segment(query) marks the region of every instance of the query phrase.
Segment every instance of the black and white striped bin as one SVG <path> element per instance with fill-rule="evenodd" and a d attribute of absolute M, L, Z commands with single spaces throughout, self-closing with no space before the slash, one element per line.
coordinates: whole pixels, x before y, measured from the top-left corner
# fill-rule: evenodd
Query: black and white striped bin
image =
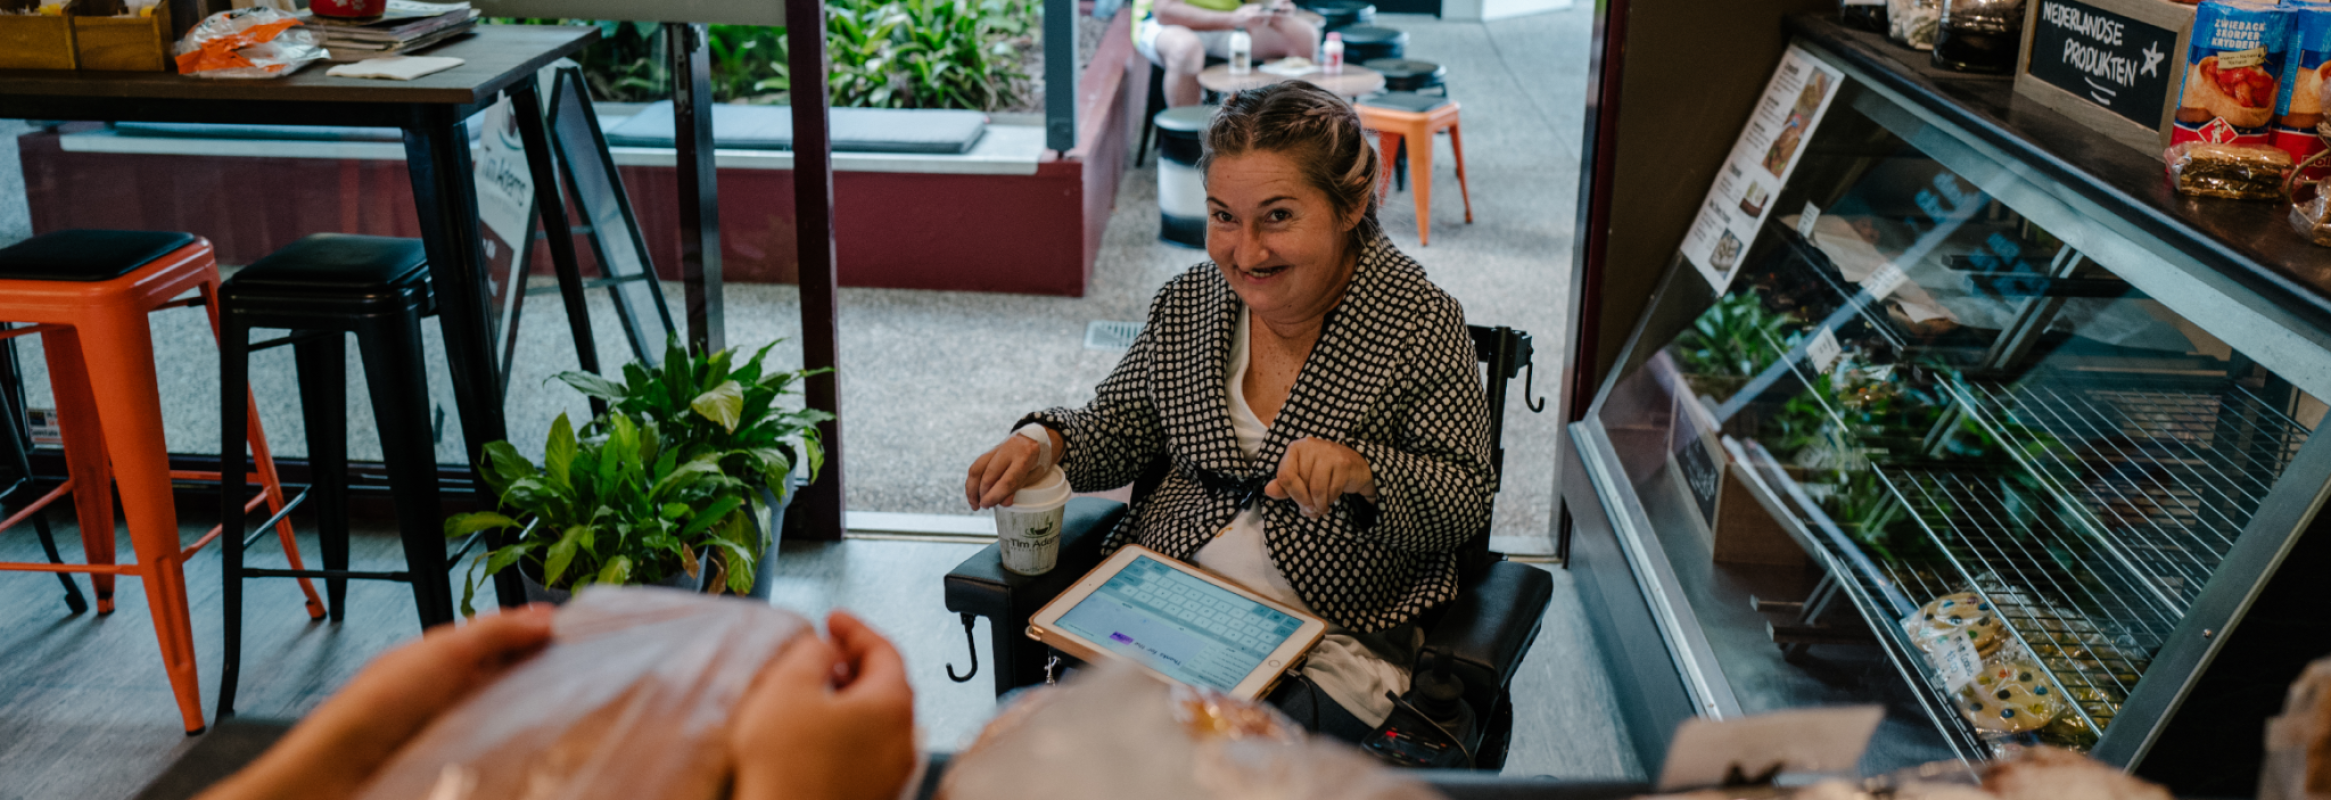
<path fill-rule="evenodd" d="M 1197 249 L 1205 246 L 1207 212 L 1203 179 L 1196 166 L 1201 153 L 1204 131 L 1215 107 L 1199 105 L 1165 109 L 1154 117 L 1158 138 L 1158 202 L 1161 214 L 1160 240 Z"/>

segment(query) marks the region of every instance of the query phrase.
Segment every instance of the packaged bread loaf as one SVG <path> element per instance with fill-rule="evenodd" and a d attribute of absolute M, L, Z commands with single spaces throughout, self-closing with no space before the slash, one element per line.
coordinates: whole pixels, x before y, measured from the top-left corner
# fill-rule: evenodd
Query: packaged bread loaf
<path fill-rule="evenodd" d="M 2284 176 L 2293 165 L 2289 153 L 2271 146 L 2191 142 L 2172 145 L 2163 155 L 2169 176 L 2176 191 L 2188 195 L 2237 199 L 2274 200 L 2282 198 Z"/>

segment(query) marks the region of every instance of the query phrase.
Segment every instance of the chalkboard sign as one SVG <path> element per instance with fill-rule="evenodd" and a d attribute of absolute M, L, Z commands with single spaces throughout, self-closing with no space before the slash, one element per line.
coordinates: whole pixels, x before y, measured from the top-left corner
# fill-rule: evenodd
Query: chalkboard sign
<path fill-rule="evenodd" d="M 1678 448 L 1675 457 L 1677 468 L 1704 521 L 1713 527 L 1718 506 L 1719 494 L 1723 476 L 1722 465 L 1710 452 L 1709 448 L 1695 437 Z"/>
<path fill-rule="evenodd" d="M 2155 0 L 2032 0 L 2027 7 L 2024 49 L 2017 74 L 2016 91 L 2113 138 L 2156 155 L 2166 141 L 2167 126 L 2185 60 L 2184 52 L 2194 7 Z"/>

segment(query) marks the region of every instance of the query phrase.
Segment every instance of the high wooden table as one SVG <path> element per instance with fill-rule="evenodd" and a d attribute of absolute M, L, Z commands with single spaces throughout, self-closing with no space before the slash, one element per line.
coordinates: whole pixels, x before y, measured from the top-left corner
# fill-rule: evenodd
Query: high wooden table
<path fill-rule="evenodd" d="M 534 77 L 539 69 L 590 44 L 600 36 L 596 27 L 489 26 L 426 51 L 425 55 L 461 57 L 465 65 L 408 82 L 326 77 L 324 64 L 314 64 L 288 78 L 265 80 L 203 79 L 164 73 L 0 71 L 0 109 L 10 118 L 69 120 L 391 127 L 403 129 L 409 170 L 469 460 L 473 470 L 485 443 L 507 439 L 499 366 L 491 342 L 486 263 L 465 120 L 506 96 L 512 99 L 535 185 L 536 201 L 554 260 L 559 263 L 569 315 L 580 336 L 589 334 L 578 277 L 563 203 L 558 191 Z M 496 578 L 497 594 L 506 606 L 525 602 L 515 571 L 507 570 Z M 578 355 L 587 370 L 595 365 L 595 353 L 584 347 Z"/>
<path fill-rule="evenodd" d="M 1291 80 L 1310 83 L 1321 87 L 1339 96 L 1350 98 L 1371 94 L 1382 90 L 1385 82 L 1381 74 L 1361 66 L 1346 64 L 1340 74 L 1330 75 L 1315 69 L 1308 73 L 1290 76 L 1263 71 L 1260 65 L 1245 75 L 1232 75 L 1227 64 L 1217 64 L 1204 69 L 1198 77 L 1202 88 L 1224 94 L 1228 94 Z"/>

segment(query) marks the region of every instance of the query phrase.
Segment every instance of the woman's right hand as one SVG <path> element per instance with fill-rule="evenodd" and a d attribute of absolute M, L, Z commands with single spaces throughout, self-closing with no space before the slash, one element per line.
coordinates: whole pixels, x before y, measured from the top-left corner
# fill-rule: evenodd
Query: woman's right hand
<path fill-rule="evenodd" d="M 968 471 L 965 488 L 967 500 L 974 510 L 985 510 L 1000 505 L 1008 505 L 1014 494 L 1038 473 L 1052 464 L 1039 463 L 1040 447 L 1032 439 L 1015 434 L 976 459 Z M 1056 453 L 1060 451 L 1063 444 L 1060 434 L 1048 430 Z"/>

